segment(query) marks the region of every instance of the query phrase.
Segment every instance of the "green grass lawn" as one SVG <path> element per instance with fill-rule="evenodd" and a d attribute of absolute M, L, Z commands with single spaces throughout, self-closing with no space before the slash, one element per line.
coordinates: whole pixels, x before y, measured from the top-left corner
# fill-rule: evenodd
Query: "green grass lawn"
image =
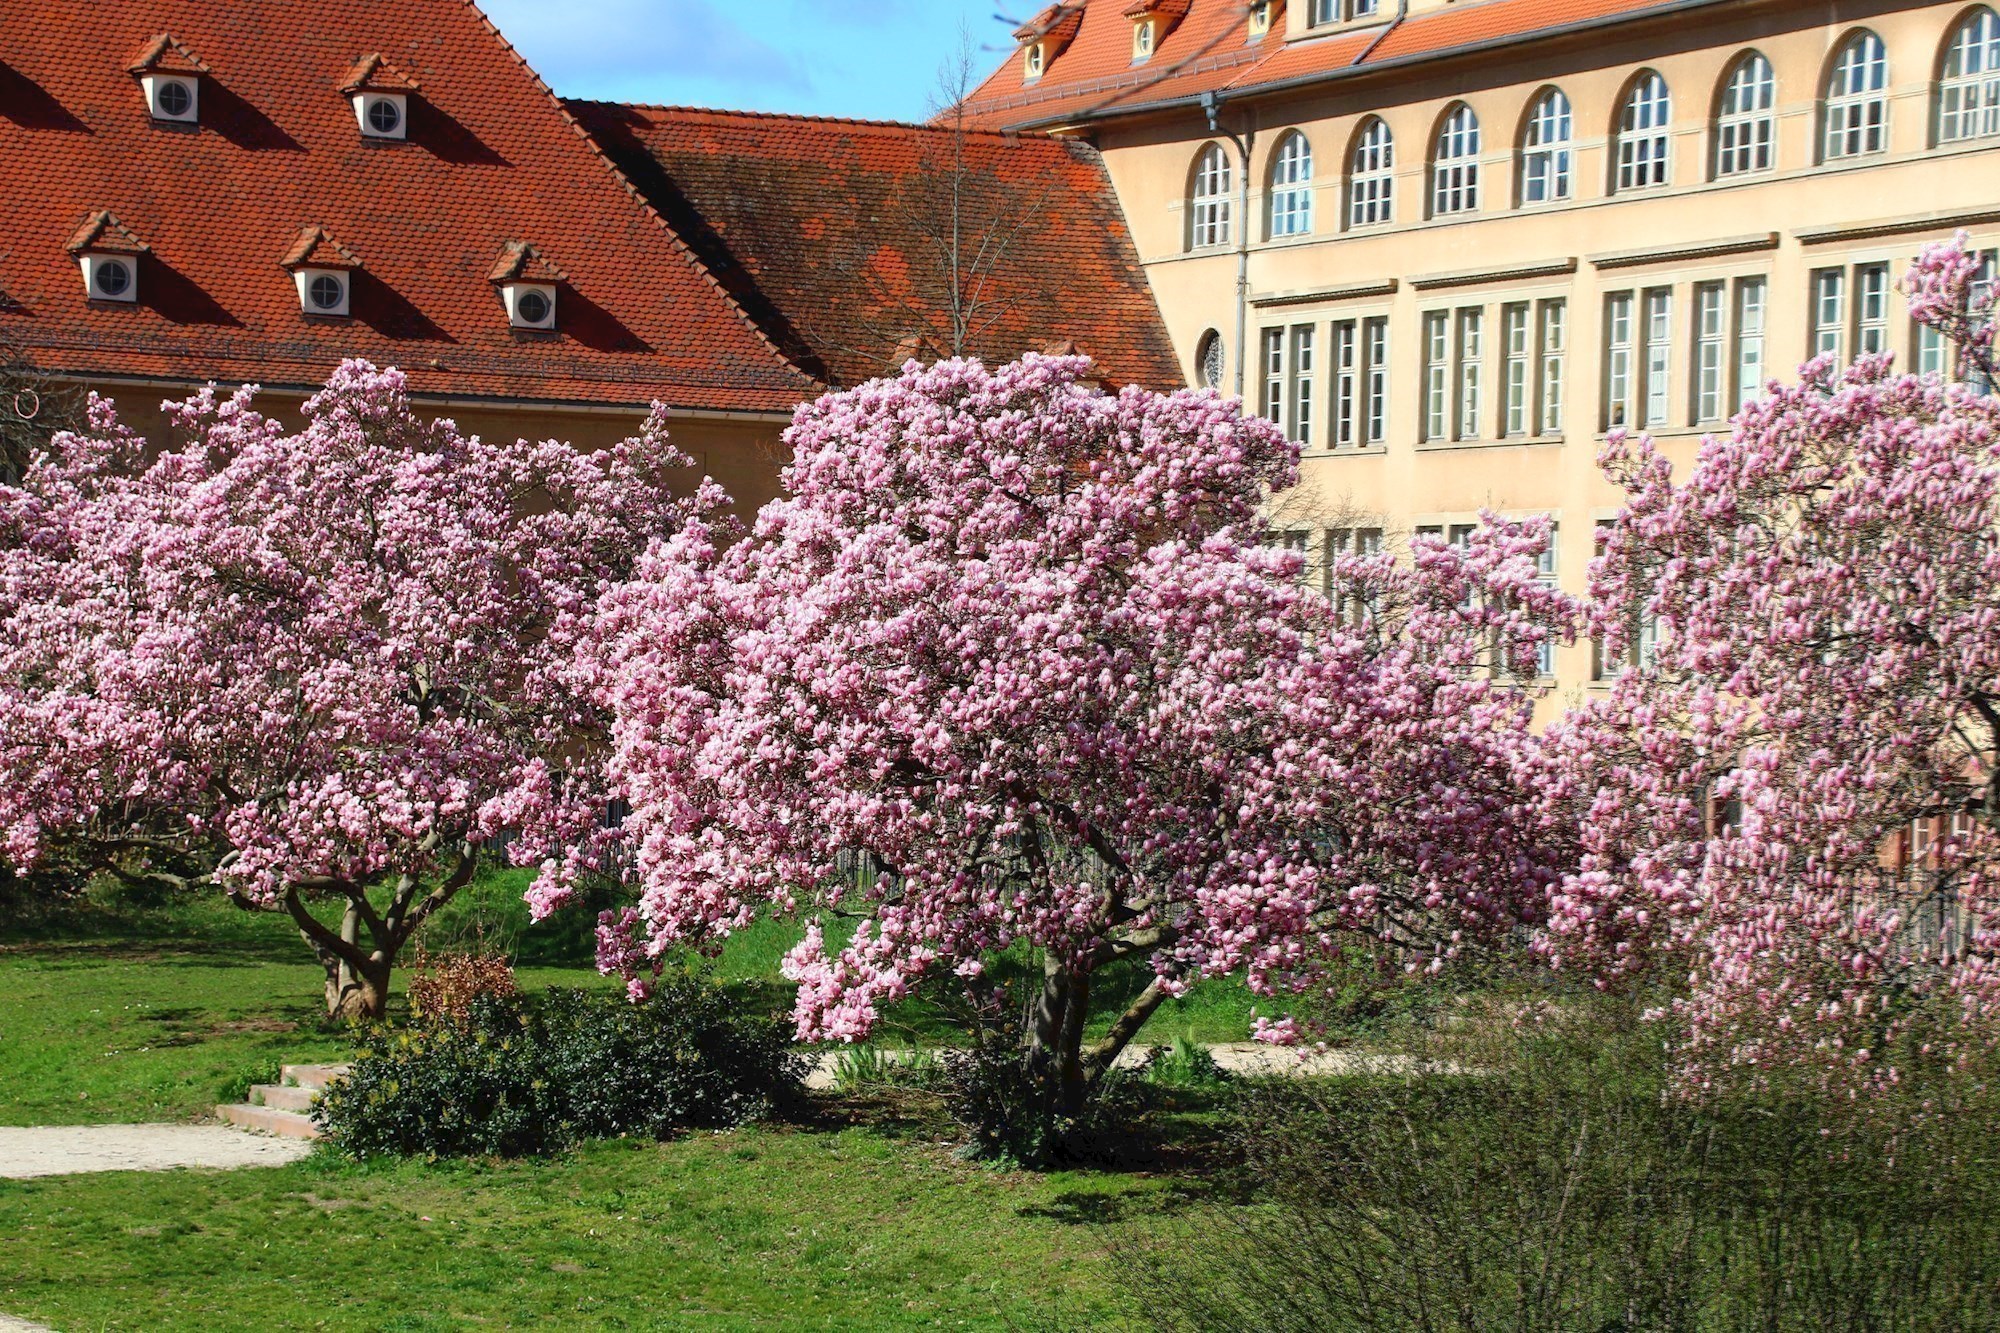
<path fill-rule="evenodd" d="M 558 1161 L 484 1165 L 354 1165 L 326 1155 L 286 1169 L 220 1173 L 127 1174 L 0 1184 L 0 1309 L 64 1329 L 207 1330 L 240 1328 L 410 1330 L 489 1328 L 721 1329 L 1116 1328 L 1128 1325 L 1111 1247 L 1146 1235 L 1176 1211 L 1199 1206 L 1167 1180 L 1140 1176 L 1001 1173 L 960 1163 L 939 1146 L 873 1128 L 748 1130 L 663 1144 L 603 1143 Z"/>

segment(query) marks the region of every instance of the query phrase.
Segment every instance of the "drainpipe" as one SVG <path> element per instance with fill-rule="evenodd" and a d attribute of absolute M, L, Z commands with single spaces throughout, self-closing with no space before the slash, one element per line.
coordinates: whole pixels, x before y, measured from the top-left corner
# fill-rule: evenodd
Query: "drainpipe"
<path fill-rule="evenodd" d="M 1237 237 L 1238 274 L 1236 288 L 1235 331 L 1235 394 L 1240 399 L 1245 398 L 1247 381 L 1247 315 L 1248 311 L 1251 183 L 1251 153 L 1255 129 L 1241 135 L 1221 125 L 1222 99 L 1217 92 L 1210 90 L 1202 94 L 1201 104 L 1206 114 L 1210 133 L 1226 138 L 1239 151 L 1239 191 Z"/>
<path fill-rule="evenodd" d="M 1408 10 L 1408 0 L 1398 0 L 1398 9 L 1394 18 L 1350 63 L 1350 67 L 1360 67 L 1406 18 Z"/>

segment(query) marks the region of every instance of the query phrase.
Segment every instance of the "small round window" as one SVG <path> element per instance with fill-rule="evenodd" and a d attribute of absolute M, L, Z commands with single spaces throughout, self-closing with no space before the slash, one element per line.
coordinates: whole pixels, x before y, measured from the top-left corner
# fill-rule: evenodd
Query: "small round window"
<path fill-rule="evenodd" d="M 341 305 L 345 296 L 345 283 L 338 276 L 322 274 L 313 278 L 308 285 L 308 295 L 313 308 L 320 311 L 336 311 Z"/>
<path fill-rule="evenodd" d="M 386 98 L 371 100 L 366 113 L 370 127 L 379 135 L 388 136 L 396 134 L 402 125 L 402 112 L 395 102 Z"/>
<path fill-rule="evenodd" d="M 1225 371 L 1223 342 L 1219 334 L 1212 330 L 1205 333 L 1199 344 L 1198 356 L 1199 370 L 1202 386 L 1214 390 L 1221 389 Z"/>
<path fill-rule="evenodd" d="M 193 98 L 188 86 L 178 81 L 163 81 L 157 91 L 157 105 L 162 115 L 169 118 L 184 118 L 192 110 Z"/>
<path fill-rule="evenodd" d="M 517 298 L 516 309 L 519 320 L 525 324 L 540 326 L 547 323 L 552 313 L 552 306 L 548 297 L 540 291 L 529 290 L 521 293 Z"/>
<path fill-rule="evenodd" d="M 121 260 L 109 260 L 100 263 L 96 269 L 96 281 L 99 292 L 106 297 L 118 297 L 124 295 L 132 286 L 132 274 L 128 264 Z"/>

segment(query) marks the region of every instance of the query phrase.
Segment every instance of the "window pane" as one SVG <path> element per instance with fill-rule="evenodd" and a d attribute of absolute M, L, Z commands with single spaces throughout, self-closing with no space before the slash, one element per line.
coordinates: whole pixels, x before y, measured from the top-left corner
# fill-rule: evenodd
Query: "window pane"
<path fill-rule="evenodd" d="M 1564 379 L 1566 356 L 1566 302 L 1559 298 L 1541 302 L 1541 383 L 1540 416 L 1536 432 L 1540 435 L 1558 435 L 1563 430 Z"/>
<path fill-rule="evenodd" d="M 1665 426 L 1669 419 L 1669 390 L 1671 339 L 1671 291 L 1655 290 L 1646 294 L 1647 325 L 1645 330 L 1646 344 L 1646 405 L 1645 424 L 1649 427 Z"/>
<path fill-rule="evenodd" d="M 1440 133 L 1434 168 L 1433 214 L 1441 215 L 1477 210 L 1478 204 L 1480 133 L 1477 119 L 1469 107 L 1460 105 L 1449 114 Z"/>
<path fill-rule="evenodd" d="M 1385 224 L 1393 218 L 1393 141 L 1387 124 L 1377 118 L 1364 130 L 1355 148 L 1350 181 L 1350 226 L 1356 227 Z"/>
<path fill-rule="evenodd" d="M 1671 110 L 1667 84 L 1658 74 L 1647 74 L 1628 93 L 1623 110 L 1618 141 L 1618 190 L 1644 189 L 1665 185 L 1668 179 L 1669 133 Z"/>
<path fill-rule="evenodd" d="M 1467 309 L 1459 312 L 1458 322 L 1459 342 L 1458 348 L 1459 366 L 1457 438 L 1465 441 L 1481 438 L 1483 346 L 1483 310 Z"/>
<path fill-rule="evenodd" d="M 1630 424 L 1632 418 L 1633 384 L 1633 296 L 1629 293 L 1618 293 L 1607 298 L 1605 329 L 1606 333 L 1606 383 L 1605 428 L 1612 429 Z"/>
<path fill-rule="evenodd" d="M 1388 394 L 1388 322 L 1386 317 L 1376 317 L 1365 321 L 1366 372 L 1368 385 L 1365 442 L 1371 445 L 1380 445 L 1386 442 L 1386 413 Z"/>
<path fill-rule="evenodd" d="M 1697 423 L 1712 423 L 1721 420 L 1725 413 L 1725 331 L 1724 286 L 1718 282 L 1700 284 L 1695 290 L 1696 361 L 1695 366 L 1695 419 Z"/>
<path fill-rule="evenodd" d="M 1762 395 L 1765 379 L 1766 280 L 1760 277 L 1740 279 L 1737 285 L 1736 336 L 1737 342 L 1737 410 L 1744 407 Z"/>
<path fill-rule="evenodd" d="M 1848 42 L 1837 58 L 1826 95 L 1823 157 L 1831 159 L 1881 152 L 1886 145 L 1887 77 L 1886 51 L 1880 39 L 1866 31 Z"/>
<path fill-rule="evenodd" d="M 1424 317 L 1424 381 L 1423 386 L 1424 440 L 1429 441 L 1444 440 L 1447 428 L 1448 318 L 1446 311 L 1428 312 Z"/>

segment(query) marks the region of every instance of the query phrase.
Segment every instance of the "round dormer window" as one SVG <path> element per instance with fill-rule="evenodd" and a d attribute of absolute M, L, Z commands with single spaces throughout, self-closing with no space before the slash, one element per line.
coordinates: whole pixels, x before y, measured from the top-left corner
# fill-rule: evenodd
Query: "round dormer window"
<path fill-rule="evenodd" d="M 100 295 L 113 298 L 123 296 L 132 286 L 132 274 L 129 264 L 123 260 L 112 259 L 99 262 L 95 272 L 96 284 Z"/>
<path fill-rule="evenodd" d="M 165 80 L 160 83 L 156 95 L 158 109 L 165 118 L 179 119 L 188 116 L 193 106 L 192 94 L 184 83 L 172 80 Z"/>
<path fill-rule="evenodd" d="M 345 298 L 345 282 L 335 275 L 323 274 L 314 277 L 308 285 L 308 297 L 313 309 L 324 312 L 338 311 Z"/>
<path fill-rule="evenodd" d="M 552 306 L 548 297 L 541 292 L 531 290 L 520 293 L 516 303 L 516 309 L 519 320 L 523 323 L 537 326 L 547 324 L 552 314 Z"/>
<path fill-rule="evenodd" d="M 370 102 L 365 113 L 371 130 L 381 136 L 392 136 L 399 133 L 404 115 L 395 102 L 387 98 L 379 98 Z"/>

